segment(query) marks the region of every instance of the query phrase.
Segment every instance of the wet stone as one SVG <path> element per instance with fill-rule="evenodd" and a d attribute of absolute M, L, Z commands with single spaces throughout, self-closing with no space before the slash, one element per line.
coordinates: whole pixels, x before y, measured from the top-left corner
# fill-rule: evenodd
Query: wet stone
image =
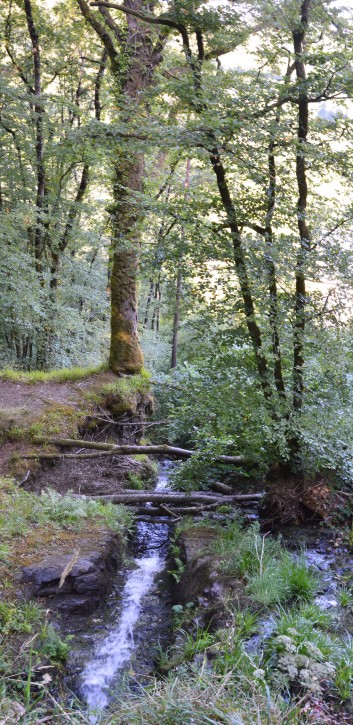
<path fill-rule="evenodd" d="M 111 575 L 117 568 L 121 562 L 122 555 L 120 538 L 115 534 L 103 532 L 101 541 L 95 544 L 95 548 L 85 551 L 70 568 L 74 553 L 65 551 L 49 556 L 21 569 L 20 580 L 28 597 L 38 597 L 50 599 L 50 606 L 66 616 L 76 614 L 87 615 L 95 611 L 111 589 Z M 68 572 L 60 588 L 60 580 L 67 567 Z"/>

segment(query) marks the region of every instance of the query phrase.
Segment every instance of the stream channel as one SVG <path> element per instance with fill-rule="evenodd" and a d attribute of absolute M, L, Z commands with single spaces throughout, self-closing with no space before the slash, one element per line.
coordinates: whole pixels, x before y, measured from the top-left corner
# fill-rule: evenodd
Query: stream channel
<path fill-rule="evenodd" d="M 171 628 L 171 597 L 170 577 L 166 571 L 171 527 L 169 518 L 149 519 L 138 521 L 132 545 L 134 559 L 121 571 L 115 575 L 112 590 L 105 606 L 91 617 L 90 621 L 71 630 L 75 637 L 75 644 L 69 665 L 70 674 L 67 683 L 86 705 L 92 723 L 99 723 L 101 713 L 122 694 L 123 688 L 126 684 L 133 689 L 138 689 L 148 683 L 155 670 L 155 662 L 158 646 L 164 647 L 170 642 Z M 304 551 L 307 562 L 317 572 L 319 584 L 316 601 L 320 608 L 332 611 L 334 629 L 343 636 L 353 631 L 353 608 L 346 609 L 341 606 L 339 594 L 342 587 L 353 588 L 353 558 L 351 548 L 343 544 L 339 532 L 314 523 L 300 527 L 291 527 L 281 531 L 282 542 L 295 556 Z M 249 653 L 261 650 L 264 640 L 272 634 L 275 623 L 272 614 L 260 617 L 258 632 L 249 639 L 246 648 Z M 160 464 L 158 479 L 155 491 L 167 490 L 172 463 L 165 461 Z M 244 518 L 250 523 L 259 517 L 252 508 Z"/>
<path fill-rule="evenodd" d="M 169 576 L 166 570 L 170 531 L 170 524 L 167 516 L 165 520 L 138 521 L 132 545 L 134 561 L 116 575 L 111 593 L 105 606 L 93 616 L 84 629 L 72 630 L 75 636 L 75 651 L 70 664 L 72 687 L 87 706 L 93 724 L 99 722 L 101 712 L 118 697 L 126 681 L 131 688 L 146 684 L 154 669 L 154 660 L 158 645 L 166 644 L 170 633 L 170 589 Z M 159 473 L 155 491 L 167 490 L 172 463 L 164 462 L 159 465 Z"/>

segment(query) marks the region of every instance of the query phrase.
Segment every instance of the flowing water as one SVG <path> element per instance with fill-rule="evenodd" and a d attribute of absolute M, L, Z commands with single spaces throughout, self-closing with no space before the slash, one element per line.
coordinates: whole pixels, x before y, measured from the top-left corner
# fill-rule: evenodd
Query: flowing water
<path fill-rule="evenodd" d="M 135 550 L 138 554 L 134 560 L 134 568 L 128 571 L 127 577 L 121 593 L 117 621 L 109 624 L 109 633 L 96 644 L 95 652 L 84 668 L 81 677 L 80 694 L 91 712 L 96 713 L 92 717 L 92 722 L 98 722 L 98 713 L 108 705 L 110 700 L 110 690 L 117 687 L 119 680 L 127 669 L 136 646 L 136 631 L 139 625 L 139 621 L 144 614 L 144 608 L 148 607 L 147 599 L 153 589 L 157 575 L 165 569 L 166 563 L 169 529 L 167 521 L 156 523 L 152 522 L 138 522 L 136 535 Z M 161 465 L 157 484 L 155 490 L 159 492 L 168 488 L 168 462 Z"/>
<path fill-rule="evenodd" d="M 145 676 L 153 673 L 153 649 L 160 637 L 167 639 L 170 612 L 165 571 L 170 530 L 168 519 L 156 522 L 152 519 L 138 522 L 134 545 L 135 557 L 133 567 L 128 569 L 123 580 L 121 574 L 117 576 L 107 606 L 106 612 L 92 620 L 92 629 L 84 634 L 82 640 L 86 640 L 86 664 L 79 667 L 79 692 L 89 711 L 92 724 L 99 722 L 101 713 L 115 697 L 121 695 L 123 680 L 127 675 L 130 686 L 133 681 L 143 683 Z M 353 626 L 353 612 L 344 612 L 339 605 L 339 589 L 344 585 L 353 586 L 353 558 L 349 551 L 335 543 L 332 531 L 316 526 L 285 530 L 281 532 L 285 544 L 296 555 L 304 545 L 307 562 L 319 574 L 320 587 L 315 601 L 321 608 L 335 610 L 338 630 L 350 630 Z M 260 620 L 259 631 L 249 639 L 246 648 L 249 653 L 261 651 L 264 640 L 272 634 L 275 624 L 274 616 L 270 615 Z M 162 463 L 155 491 L 168 490 L 169 463 Z"/>

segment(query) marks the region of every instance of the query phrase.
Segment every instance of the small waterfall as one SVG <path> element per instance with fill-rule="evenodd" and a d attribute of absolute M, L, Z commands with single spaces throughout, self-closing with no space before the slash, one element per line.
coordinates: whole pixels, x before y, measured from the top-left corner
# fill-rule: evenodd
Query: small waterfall
<path fill-rule="evenodd" d="M 122 592 L 121 605 L 121 614 L 116 626 L 99 645 L 91 661 L 89 661 L 82 672 L 80 692 L 82 697 L 91 711 L 97 714 L 109 704 L 109 687 L 117 682 L 117 679 L 129 662 L 135 646 L 134 639 L 134 629 L 138 621 L 143 604 L 143 599 L 153 586 L 156 574 L 164 570 L 166 562 L 166 545 L 168 541 L 168 523 L 156 523 L 152 522 L 139 522 L 137 528 L 137 550 L 144 553 L 134 559 L 135 568 L 129 572 Z M 164 463 L 160 468 L 158 480 L 155 490 L 159 492 L 168 488 L 168 463 Z M 91 718 L 92 722 L 98 722 L 98 714 Z"/>

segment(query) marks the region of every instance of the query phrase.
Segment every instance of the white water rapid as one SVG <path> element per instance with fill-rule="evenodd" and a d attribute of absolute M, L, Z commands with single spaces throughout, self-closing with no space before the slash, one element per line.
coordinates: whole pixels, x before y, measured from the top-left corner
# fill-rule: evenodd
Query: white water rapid
<path fill-rule="evenodd" d="M 116 626 L 99 645 L 91 661 L 89 661 L 82 672 L 80 692 L 92 715 L 91 722 L 95 723 L 99 721 L 99 714 L 109 703 L 109 687 L 117 682 L 118 675 L 128 664 L 135 646 L 134 639 L 134 629 L 139 618 L 143 604 L 143 599 L 153 587 L 156 574 L 164 570 L 166 555 L 161 552 L 163 545 L 168 539 L 168 525 L 163 523 L 152 523 L 139 522 L 137 530 L 137 542 L 138 548 L 143 548 L 144 554 L 134 559 L 135 568 L 128 572 L 126 581 L 121 596 L 121 614 Z M 160 469 L 158 480 L 155 490 L 160 491 L 166 489 L 168 485 L 168 464 L 164 464 Z"/>

